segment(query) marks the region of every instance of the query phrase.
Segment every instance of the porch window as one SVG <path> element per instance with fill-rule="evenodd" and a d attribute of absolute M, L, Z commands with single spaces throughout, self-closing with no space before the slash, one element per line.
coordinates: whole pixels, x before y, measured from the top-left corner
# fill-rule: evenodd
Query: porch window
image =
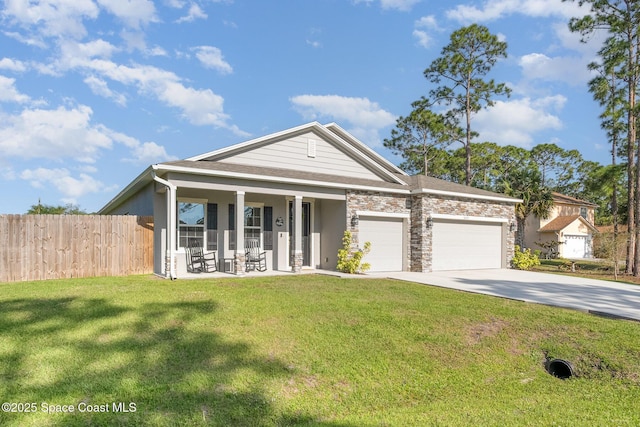
<path fill-rule="evenodd" d="M 178 246 L 183 248 L 188 246 L 191 241 L 195 240 L 202 245 L 204 244 L 205 219 L 205 204 L 197 202 L 179 201 L 178 204 Z"/>
<path fill-rule="evenodd" d="M 244 226 L 245 238 L 256 238 L 261 241 L 262 222 L 261 207 L 250 206 L 246 206 L 244 213 Z"/>

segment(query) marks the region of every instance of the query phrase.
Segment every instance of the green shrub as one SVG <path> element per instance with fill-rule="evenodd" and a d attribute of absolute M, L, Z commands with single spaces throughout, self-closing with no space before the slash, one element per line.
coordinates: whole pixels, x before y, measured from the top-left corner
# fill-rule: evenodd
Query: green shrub
<path fill-rule="evenodd" d="M 511 262 L 513 268 L 524 270 L 529 270 L 534 267 L 540 265 L 540 259 L 536 254 L 532 253 L 530 249 L 521 250 L 520 246 L 516 245 L 515 250 L 514 256 Z"/>
<path fill-rule="evenodd" d="M 352 274 L 359 273 L 363 273 L 370 269 L 370 263 L 362 263 L 363 258 L 370 252 L 371 246 L 371 242 L 365 242 L 363 248 L 355 251 L 351 249 L 353 245 L 353 237 L 351 232 L 347 230 L 344 233 L 342 241 L 344 247 L 338 251 L 338 259 L 337 268 L 340 272 Z"/>

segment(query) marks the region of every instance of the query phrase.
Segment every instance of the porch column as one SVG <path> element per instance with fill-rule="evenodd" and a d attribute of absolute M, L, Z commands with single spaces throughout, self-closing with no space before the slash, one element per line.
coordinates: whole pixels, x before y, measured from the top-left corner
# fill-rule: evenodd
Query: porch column
<path fill-rule="evenodd" d="M 303 262 L 302 237 L 302 196 L 296 196 L 293 205 L 293 219 L 294 223 L 293 232 L 294 236 L 293 237 L 294 244 L 291 264 L 292 268 L 292 272 L 296 273 L 301 271 Z"/>
<path fill-rule="evenodd" d="M 236 275 L 244 276 L 245 270 L 245 244 L 244 229 L 245 191 L 237 191 L 236 194 L 235 207 L 235 211 L 236 249 L 234 258 Z"/>

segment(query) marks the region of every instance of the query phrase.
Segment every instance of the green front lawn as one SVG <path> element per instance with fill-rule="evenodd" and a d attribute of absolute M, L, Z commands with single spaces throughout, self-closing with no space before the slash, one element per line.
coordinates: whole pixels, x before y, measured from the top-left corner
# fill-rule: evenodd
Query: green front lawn
<path fill-rule="evenodd" d="M 336 426 L 515 425 L 640 426 L 640 323 L 600 318 L 579 312 L 388 280 L 338 278 L 306 275 L 240 279 L 167 281 L 145 276 L 0 284 L 0 394 L 2 402 L 14 402 L 13 409 L 31 413 L 0 412 L 0 426 L 48 425 L 216 425 L 223 426 L 304 425 Z M 544 370 L 545 355 L 572 361 L 578 376 L 564 381 L 551 376 Z M 50 414 L 43 411 L 71 408 L 76 412 Z"/>

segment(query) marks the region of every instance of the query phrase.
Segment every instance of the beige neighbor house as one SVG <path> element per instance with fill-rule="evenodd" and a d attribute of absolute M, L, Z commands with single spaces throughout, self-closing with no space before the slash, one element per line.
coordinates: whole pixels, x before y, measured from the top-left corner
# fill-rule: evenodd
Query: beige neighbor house
<path fill-rule="evenodd" d="M 525 227 L 524 246 L 534 250 L 542 248 L 536 243 L 558 242 L 557 251 L 557 256 L 572 259 L 588 258 L 592 257 L 592 246 L 593 234 L 597 231 L 594 222 L 596 205 L 592 203 L 554 192 L 553 197 L 554 205 L 548 218 L 544 219 L 531 215 L 526 220 Z"/>
<path fill-rule="evenodd" d="M 186 247 L 193 241 L 199 242 L 205 250 L 216 254 L 220 270 L 243 275 L 247 241 L 257 242 L 266 255 L 267 269 L 298 272 L 304 269 L 336 269 L 338 252 L 345 230 L 351 231 L 359 248 L 368 240 L 373 246 L 365 261 L 371 263 L 371 271 L 424 271 L 508 267 L 514 251 L 514 205 L 518 200 L 499 194 L 423 176 L 409 176 L 337 125 L 313 122 L 304 125 L 182 160 L 151 165 L 101 210 L 101 214 L 153 215 L 155 223 L 155 273 L 162 276 L 176 278 L 187 273 Z"/>

